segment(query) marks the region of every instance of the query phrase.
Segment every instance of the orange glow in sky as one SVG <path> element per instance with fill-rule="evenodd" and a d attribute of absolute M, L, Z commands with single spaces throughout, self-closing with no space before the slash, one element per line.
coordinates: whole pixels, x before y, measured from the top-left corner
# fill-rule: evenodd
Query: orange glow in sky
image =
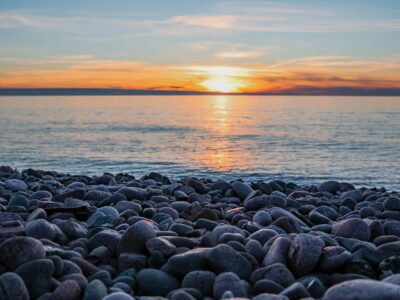
<path fill-rule="evenodd" d="M 131 61 L 101 60 L 90 57 L 76 57 L 36 61 L 11 61 L 0 70 L 0 88 L 106 88 L 164 90 L 193 91 L 231 93 L 254 92 L 277 92 L 307 88 L 400 88 L 400 61 L 396 58 L 383 61 L 356 61 L 338 56 L 322 56 L 320 57 L 307 57 L 272 65 L 194 65 L 157 65 L 148 63 Z"/>

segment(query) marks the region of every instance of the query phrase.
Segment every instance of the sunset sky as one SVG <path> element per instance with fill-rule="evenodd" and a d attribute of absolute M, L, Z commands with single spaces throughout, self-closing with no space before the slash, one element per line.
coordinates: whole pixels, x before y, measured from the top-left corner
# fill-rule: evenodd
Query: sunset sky
<path fill-rule="evenodd" d="M 319 0 L 289 1 L 212 1 L 164 0 L 140 1 L 70 0 L 66 1 L 44 0 L 0 0 L 0 88 L 53 88 L 60 87 L 83 88 L 106 88 L 231 92 L 281 92 L 313 88 L 400 89 L 400 0 L 355 0 L 323 1 Z"/>

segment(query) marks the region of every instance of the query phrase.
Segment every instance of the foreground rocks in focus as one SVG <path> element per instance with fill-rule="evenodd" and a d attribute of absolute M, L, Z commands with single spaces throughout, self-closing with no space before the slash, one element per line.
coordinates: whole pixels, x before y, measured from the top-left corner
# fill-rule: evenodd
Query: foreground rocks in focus
<path fill-rule="evenodd" d="M 357 188 L 346 182 L 328 181 L 315 185 L 299 185 L 278 180 L 253 182 L 216 180 L 190 177 L 175 181 L 154 172 L 139 179 L 127 174 L 104 174 L 100 176 L 80 176 L 30 169 L 19 172 L 9 167 L 0 167 L 0 299 L 83 299 L 87 300 L 108 299 L 146 299 L 150 296 L 160 299 L 226 299 L 230 298 L 279 299 L 400 299 L 400 193 L 379 188 Z"/>

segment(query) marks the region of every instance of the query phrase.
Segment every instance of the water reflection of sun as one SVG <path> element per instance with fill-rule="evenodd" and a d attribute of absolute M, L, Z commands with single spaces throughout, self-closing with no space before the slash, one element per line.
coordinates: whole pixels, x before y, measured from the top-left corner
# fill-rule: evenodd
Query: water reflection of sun
<path fill-rule="evenodd" d="M 238 151 L 232 139 L 232 134 L 236 134 L 237 129 L 235 120 L 234 111 L 232 107 L 234 99 L 230 96 L 216 96 L 209 99 L 210 114 L 207 119 L 207 124 L 204 124 L 210 132 L 210 139 L 206 140 L 204 147 L 205 151 L 201 153 L 199 158 L 208 169 L 218 172 L 228 172 L 233 170 L 237 165 L 239 157 L 238 156 Z"/>

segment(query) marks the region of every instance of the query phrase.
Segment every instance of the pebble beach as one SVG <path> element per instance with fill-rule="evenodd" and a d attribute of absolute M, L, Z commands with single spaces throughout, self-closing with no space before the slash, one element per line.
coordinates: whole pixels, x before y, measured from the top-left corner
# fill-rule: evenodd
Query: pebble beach
<path fill-rule="evenodd" d="M 383 188 L 359 187 L 347 182 L 327 181 L 307 185 L 277 180 L 217 180 L 188 176 L 177 180 L 155 172 L 138 178 L 129 174 L 105 174 L 97 176 L 83 176 L 31 169 L 20 171 L 3 165 L 0 169 L 0 299 L 26 300 L 31 299 L 72 299 L 99 300 L 164 299 L 187 300 L 240 298 L 262 300 L 333 299 L 400 299 L 400 192 Z"/>

